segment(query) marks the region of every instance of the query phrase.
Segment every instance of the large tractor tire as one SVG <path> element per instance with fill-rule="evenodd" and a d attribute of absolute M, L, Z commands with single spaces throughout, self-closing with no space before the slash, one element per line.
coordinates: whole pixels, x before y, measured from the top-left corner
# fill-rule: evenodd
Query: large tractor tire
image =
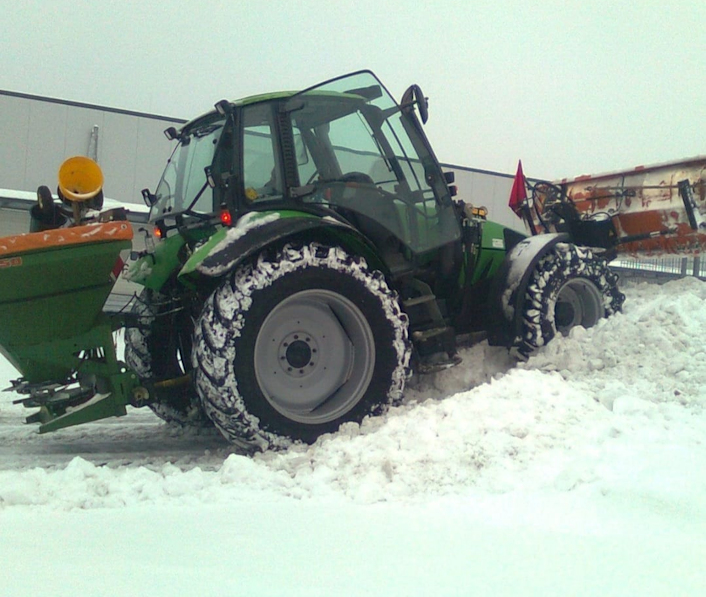
<path fill-rule="evenodd" d="M 588 328 L 594 326 L 600 319 L 621 311 L 625 297 L 617 288 L 618 276 L 608 268 L 606 261 L 593 253 L 591 249 L 560 242 L 537 263 L 531 275 L 524 298 L 520 333 L 514 346 L 521 357 L 527 357 L 551 340 L 557 333 L 565 335 L 574 327 L 581 326 Z"/>
<path fill-rule="evenodd" d="M 141 377 L 162 380 L 178 379 L 184 376 L 190 367 L 191 353 L 191 330 L 179 313 L 169 313 L 171 303 L 161 294 L 147 290 L 137 297 L 133 312 L 139 316 L 137 327 L 126 327 L 125 338 L 125 362 Z M 210 419 L 204 413 L 197 393 L 192 383 L 186 381 L 175 386 L 168 402 L 155 402 L 148 405 L 157 416 L 169 423 L 175 423 L 180 425 L 202 427 L 211 425 Z"/>
<path fill-rule="evenodd" d="M 339 249 L 312 244 L 302 247 L 286 247 L 276 254 L 261 253 L 256 262 L 242 267 L 229 276 L 207 301 L 196 327 L 194 339 L 194 365 L 196 385 L 206 412 L 227 440 L 247 450 L 282 448 L 297 440 L 310 443 L 323 434 L 336 431 L 343 422 L 360 422 L 366 415 L 382 413 L 402 395 L 410 353 L 407 319 L 381 273 L 369 271 L 365 262 Z"/>

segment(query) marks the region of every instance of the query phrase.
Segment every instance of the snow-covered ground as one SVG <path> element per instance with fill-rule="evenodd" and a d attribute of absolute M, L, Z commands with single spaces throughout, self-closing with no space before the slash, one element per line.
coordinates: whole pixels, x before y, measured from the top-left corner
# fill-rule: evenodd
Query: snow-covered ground
<path fill-rule="evenodd" d="M 624 313 L 551 343 L 527 363 L 514 365 L 503 351 L 481 344 L 465 352 L 462 366 L 421 381 L 406 391 L 406 403 L 384 417 L 349 426 L 311 445 L 249 458 L 236 454 L 213 432 L 189 433 L 167 427 L 146 411 L 42 436 L 22 422 L 27 413 L 5 393 L 0 404 L 0 554 L 3 596 L 170 595 L 385 595 L 583 595 L 696 596 L 706 594 L 706 284 L 688 279 L 663 285 L 627 284 Z M 16 376 L 4 361 L 0 366 L 0 382 Z"/>

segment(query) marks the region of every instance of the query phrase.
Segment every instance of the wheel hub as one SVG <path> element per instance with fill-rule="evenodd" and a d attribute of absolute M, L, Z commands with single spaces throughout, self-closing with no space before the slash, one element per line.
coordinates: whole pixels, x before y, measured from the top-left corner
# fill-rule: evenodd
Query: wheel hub
<path fill-rule="evenodd" d="M 564 329 L 568 327 L 571 327 L 577 318 L 576 314 L 576 310 L 573 304 L 567 301 L 562 301 L 557 303 L 555 313 L 555 324 L 558 329 Z"/>
<path fill-rule="evenodd" d="M 603 308 L 601 292 L 592 281 L 582 278 L 575 278 L 566 282 L 559 291 L 554 313 L 555 321 L 555 326 L 558 332 L 565 335 L 574 327 L 580 325 L 586 328 L 593 327 L 603 315 Z"/>
<path fill-rule="evenodd" d="M 313 424 L 333 420 L 357 404 L 367 388 L 373 373 L 375 358 L 375 344 L 373 332 L 360 310 L 348 299 L 332 291 L 320 289 L 302 291 L 284 299 L 273 308 L 261 326 L 254 347 L 254 366 L 257 382 L 265 398 L 275 410 L 296 421 Z"/>
<path fill-rule="evenodd" d="M 280 365 L 284 373 L 293 377 L 302 377 L 313 371 L 316 366 L 319 351 L 318 344 L 312 336 L 314 335 L 301 331 L 288 334 L 280 344 L 278 352 Z"/>

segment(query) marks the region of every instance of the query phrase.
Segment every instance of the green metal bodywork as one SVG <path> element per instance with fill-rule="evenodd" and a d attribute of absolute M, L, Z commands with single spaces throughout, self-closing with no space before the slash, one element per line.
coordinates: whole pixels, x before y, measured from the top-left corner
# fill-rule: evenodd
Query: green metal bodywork
<path fill-rule="evenodd" d="M 157 291 L 161 290 L 168 280 L 181 270 L 183 259 L 180 255 L 188 241 L 198 242 L 203 239 L 210 239 L 205 243 L 210 246 L 212 240 L 216 237 L 225 235 L 225 228 L 216 229 L 209 227 L 192 229 L 183 234 L 176 234 L 162 240 L 156 244 L 153 251 L 147 253 L 132 263 L 126 276 L 130 281 L 141 285 L 151 290 Z"/>
<path fill-rule="evenodd" d="M 102 309 L 115 282 L 112 271 L 121 250 L 130 249 L 130 241 L 117 241 L 74 245 L 27 252 L 16 255 L 21 261 L 21 266 L 0 269 L 0 344 L 3 352 L 28 381 L 35 382 L 65 378 L 73 368 L 73 352 L 86 348 L 76 341 L 100 326 L 107 325 Z"/>
<path fill-rule="evenodd" d="M 156 244 L 153 251 L 143 256 L 131 264 L 126 277 L 134 283 L 142 285 L 152 290 L 158 291 L 173 274 L 179 263 L 178 254 L 187 241 L 182 235 L 174 235 Z"/>
<path fill-rule="evenodd" d="M 491 221 L 484 221 L 482 224 L 482 230 L 480 248 L 477 260 L 471 274 L 471 282 L 474 284 L 493 276 L 501 265 L 506 255 L 506 250 L 504 236 L 505 226 Z"/>

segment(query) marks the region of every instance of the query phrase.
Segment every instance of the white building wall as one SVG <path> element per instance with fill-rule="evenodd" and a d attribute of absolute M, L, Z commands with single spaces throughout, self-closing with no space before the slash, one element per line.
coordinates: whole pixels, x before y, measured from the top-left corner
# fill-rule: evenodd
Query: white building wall
<path fill-rule="evenodd" d="M 455 184 L 458 188 L 457 198 L 478 207 L 486 207 L 488 211 L 488 219 L 504 225 L 523 233 L 527 233 L 524 223 L 508 206 L 509 199 L 515 175 L 497 173 L 455 165 L 442 165 L 445 171 L 453 171 L 455 175 Z"/>
<path fill-rule="evenodd" d="M 162 133 L 169 126 L 183 122 L 177 119 L 131 112 L 0 91 L 0 188 L 33 191 L 42 184 L 56 189 L 58 168 L 65 159 L 74 155 L 88 155 L 100 164 L 105 177 L 104 196 L 126 203 L 142 203 L 140 189 L 148 188 L 154 189 L 173 146 Z M 91 136 L 97 126 L 97 144 L 92 143 Z"/>
<path fill-rule="evenodd" d="M 2 199 L 0 199 L 0 238 L 23 233 L 29 231 L 30 224 L 29 209 L 13 209 L 2 206 Z"/>

